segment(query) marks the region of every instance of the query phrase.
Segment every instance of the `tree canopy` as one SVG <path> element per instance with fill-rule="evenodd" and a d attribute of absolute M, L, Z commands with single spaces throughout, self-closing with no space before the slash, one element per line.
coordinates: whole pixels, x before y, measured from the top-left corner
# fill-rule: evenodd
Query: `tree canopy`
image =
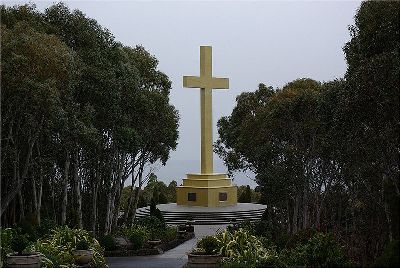
<path fill-rule="evenodd" d="M 1 6 L 1 19 L 2 117 L 2 198 L 1 211 L 3 225 L 10 225 L 23 220 L 33 221 L 40 225 L 41 218 L 92 230 L 96 232 L 107 233 L 115 228 L 119 214 L 121 193 L 125 182 L 130 176 L 134 183 L 144 176 L 146 167 L 157 162 L 166 163 L 170 152 L 177 147 L 179 112 L 169 103 L 170 79 L 158 69 L 158 60 L 141 46 L 129 47 L 117 42 L 112 33 L 78 10 L 71 11 L 65 4 L 59 3 L 48 8 L 42 14 L 32 5 L 9 7 Z M 91 213 L 82 213 L 83 209 Z"/>
<path fill-rule="evenodd" d="M 355 17 L 355 23 L 350 29 L 351 39 L 343 46 L 348 66 L 345 78 L 327 82 L 320 82 L 307 78 L 297 79 L 278 89 L 261 84 L 256 91 L 242 93 L 236 99 L 236 105 L 230 116 L 221 118 L 218 122 L 219 138 L 215 145 L 215 150 L 224 160 L 230 172 L 249 169 L 256 173 L 255 181 L 260 185 L 263 202 L 269 205 L 271 221 L 278 220 L 286 232 L 295 233 L 302 229 L 313 228 L 336 231 L 346 242 L 350 248 L 362 248 L 364 253 L 353 256 L 362 266 L 370 263 L 388 240 L 399 239 L 399 144 L 398 140 L 399 126 L 399 83 L 400 71 L 398 25 L 400 6 L 399 2 L 383 2 L 367 1 L 362 3 Z"/>

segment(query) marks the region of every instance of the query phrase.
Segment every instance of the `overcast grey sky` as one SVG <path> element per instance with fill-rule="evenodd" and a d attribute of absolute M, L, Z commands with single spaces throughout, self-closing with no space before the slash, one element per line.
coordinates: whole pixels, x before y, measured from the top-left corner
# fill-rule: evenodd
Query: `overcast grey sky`
<path fill-rule="evenodd" d="M 348 26 L 354 23 L 354 15 L 361 2 L 357 1 L 223 1 L 216 2 L 200 1 L 65 1 L 71 9 L 79 9 L 89 17 L 96 19 L 100 25 L 109 29 L 120 42 L 128 46 L 142 45 L 159 60 L 159 69 L 167 74 L 172 81 L 171 102 L 180 112 L 180 137 L 177 150 L 171 153 L 170 159 L 165 167 L 160 167 L 157 172 L 158 177 L 167 183 L 175 178 L 179 184 L 186 173 L 199 172 L 200 145 L 199 90 L 195 89 L 182 88 L 182 75 L 199 75 L 199 45 L 211 45 L 213 49 L 213 76 L 230 78 L 230 90 L 213 91 L 213 110 L 214 140 L 217 139 L 216 123 L 219 118 L 230 114 L 235 104 L 235 97 L 243 91 L 254 91 L 261 82 L 274 87 L 280 87 L 296 78 L 309 77 L 322 82 L 343 77 L 346 67 L 342 48 L 349 39 Z M 249 184 L 253 186 L 257 185 L 243 174 L 235 174 L 236 184 Z M 214 168 L 216 172 L 225 172 L 225 168 L 218 156 L 214 155 Z M 43 10 L 54 2 L 30 1 L 35 3 L 39 10 Z M 27 1 L 4 1 L 8 5 Z"/>

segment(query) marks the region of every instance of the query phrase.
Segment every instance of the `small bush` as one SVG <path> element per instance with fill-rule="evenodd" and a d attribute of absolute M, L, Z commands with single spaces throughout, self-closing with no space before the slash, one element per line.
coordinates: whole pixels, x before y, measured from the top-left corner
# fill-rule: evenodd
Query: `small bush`
<path fill-rule="evenodd" d="M 33 242 L 37 240 L 38 238 L 38 234 L 35 226 L 28 221 L 27 220 L 23 220 L 17 224 L 16 229 L 18 232 L 19 233 L 25 235 L 26 238 L 31 242 Z"/>
<path fill-rule="evenodd" d="M 11 249 L 16 252 L 18 252 L 19 255 L 23 254 L 22 253 L 29 244 L 29 241 L 26 235 L 20 234 L 18 234 L 13 237 L 11 241 Z"/>
<path fill-rule="evenodd" d="M 222 261 L 226 264 L 240 263 L 246 265 L 249 267 L 253 267 L 263 260 L 268 260 L 272 258 L 276 258 L 277 254 L 273 248 L 268 249 L 264 248 L 260 240 L 256 237 L 252 235 L 244 229 L 241 228 L 237 231 L 232 232 L 226 231 L 217 234 L 216 239 L 217 237 L 220 248 L 220 251 L 224 257 Z"/>
<path fill-rule="evenodd" d="M 49 235 L 44 238 L 37 240 L 34 244 L 29 247 L 30 251 L 40 252 L 44 255 L 42 267 L 46 268 L 59 267 L 74 267 L 74 259 L 72 252 L 77 246 L 77 242 L 84 240 L 88 242 L 89 246 L 93 251 L 93 258 L 90 264 L 91 267 L 102 268 L 106 268 L 107 266 L 103 255 L 103 251 L 97 240 L 92 237 L 86 230 L 80 229 L 71 229 L 65 225 L 52 230 Z"/>
<path fill-rule="evenodd" d="M 162 237 L 162 241 L 166 242 L 171 241 L 177 238 L 177 228 L 175 227 L 170 226 L 166 226 L 166 230 L 165 228 L 164 233 L 161 237 Z"/>
<path fill-rule="evenodd" d="M 129 239 L 132 244 L 133 250 L 137 250 L 143 247 L 144 243 L 148 240 L 150 236 L 150 232 L 148 228 L 147 227 L 143 225 L 136 224 L 129 227 L 125 226 L 119 229 L 118 234 Z"/>
<path fill-rule="evenodd" d="M 163 235 L 165 233 L 163 233 L 166 229 L 166 225 L 164 221 L 154 216 L 149 216 L 151 217 L 146 217 L 142 219 L 138 220 L 136 225 L 139 225 L 145 227 L 148 231 L 151 239 L 153 240 L 160 239 Z"/>
<path fill-rule="evenodd" d="M 100 245 L 107 251 L 111 251 L 116 250 L 117 246 L 115 241 L 112 235 L 106 235 L 100 239 Z"/>
<path fill-rule="evenodd" d="M 140 232 L 133 232 L 129 237 L 129 239 L 132 244 L 132 248 L 135 250 L 141 249 L 145 243 L 147 239 L 147 235 Z"/>
<path fill-rule="evenodd" d="M 216 237 L 212 236 L 206 236 L 197 242 L 197 247 L 205 250 L 205 254 L 209 255 L 214 254 L 219 252 L 219 242 Z"/>
<path fill-rule="evenodd" d="M 76 245 L 75 249 L 78 250 L 87 250 L 89 249 L 89 245 L 88 241 L 84 240 L 80 240 Z"/>
<path fill-rule="evenodd" d="M 1 241 L 0 239 L 1 245 L 1 249 L 0 247 L 1 255 L 1 260 L 5 260 L 7 254 L 12 253 L 11 244 L 15 230 L 11 228 L 7 228 L 3 229 L 0 229 L 1 235 Z"/>

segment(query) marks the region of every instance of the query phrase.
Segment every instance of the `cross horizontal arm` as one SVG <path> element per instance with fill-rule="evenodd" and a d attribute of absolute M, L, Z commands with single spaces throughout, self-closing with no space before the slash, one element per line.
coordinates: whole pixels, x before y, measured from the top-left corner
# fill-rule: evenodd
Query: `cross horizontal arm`
<path fill-rule="evenodd" d="M 183 87 L 188 88 L 202 88 L 203 84 L 202 83 L 202 79 L 200 77 L 194 76 L 184 76 L 183 79 Z"/>
<path fill-rule="evenodd" d="M 193 76 L 184 76 L 183 79 L 183 87 L 190 88 L 198 88 L 219 89 L 228 89 L 229 87 L 229 79 L 227 78 L 208 78 Z"/>
<path fill-rule="evenodd" d="M 211 81 L 211 88 L 218 89 L 229 89 L 229 79 L 227 78 L 212 78 Z"/>

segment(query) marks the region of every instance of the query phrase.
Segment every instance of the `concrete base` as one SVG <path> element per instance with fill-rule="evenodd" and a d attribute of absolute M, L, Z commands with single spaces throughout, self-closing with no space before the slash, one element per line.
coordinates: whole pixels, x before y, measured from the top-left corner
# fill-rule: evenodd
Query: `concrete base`
<path fill-rule="evenodd" d="M 187 178 L 183 179 L 183 184 L 177 187 L 177 205 L 190 206 L 215 207 L 222 207 L 236 205 L 237 203 L 237 186 L 233 185 L 231 179 L 226 174 L 218 173 L 214 173 L 212 174 L 187 174 Z"/>

